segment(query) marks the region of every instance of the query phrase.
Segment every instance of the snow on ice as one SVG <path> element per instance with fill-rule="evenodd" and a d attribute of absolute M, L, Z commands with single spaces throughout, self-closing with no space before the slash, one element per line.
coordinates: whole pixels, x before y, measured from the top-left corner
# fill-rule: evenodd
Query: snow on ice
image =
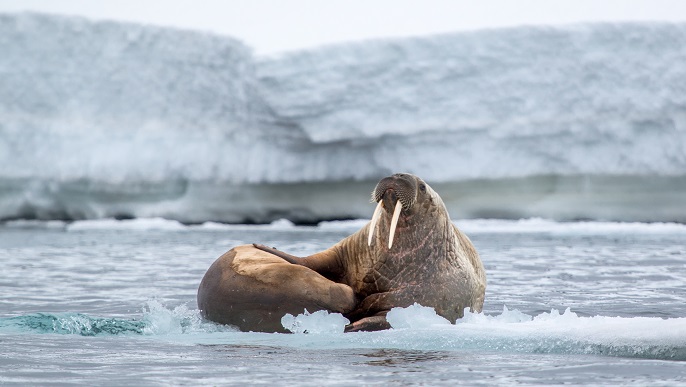
<path fill-rule="evenodd" d="M 94 219 L 108 217 L 163 217 L 181 221 L 266 222 L 285 217 L 296 222 L 370 217 L 369 193 L 379 178 L 400 171 L 415 173 L 427 180 L 443 197 L 453 217 L 585 219 L 686 222 L 686 61 L 686 24 L 650 23 L 598 24 L 561 27 L 524 27 L 344 44 L 264 58 L 255 57 L 249 48 L 232 38 L 196 32 L 112 22 L 94 22 L 78 18 L 25 14 L 0 15 L 0 204 L 0 219 Z"/>

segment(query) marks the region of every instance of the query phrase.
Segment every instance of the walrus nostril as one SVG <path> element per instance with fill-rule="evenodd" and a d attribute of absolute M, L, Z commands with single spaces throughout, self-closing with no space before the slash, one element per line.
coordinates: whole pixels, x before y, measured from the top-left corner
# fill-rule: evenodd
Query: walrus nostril
<path fill-rule="evenodd" d="M 398 197 L 395 190 L 391 188 L 390 188 L 384 193 L 383 198 L 388 200 L 392 202 L 393 203 L 397 202 L 399 198 Z"/>
<path fill-rule="evenodd" d="M 396 178 L 392 177 L 386 177 L 380 181 L 375 188 L 372 195 L 374 203 L 382 199 L 386 193 L 390 189 L 396 189 L 397 185 Z"/>

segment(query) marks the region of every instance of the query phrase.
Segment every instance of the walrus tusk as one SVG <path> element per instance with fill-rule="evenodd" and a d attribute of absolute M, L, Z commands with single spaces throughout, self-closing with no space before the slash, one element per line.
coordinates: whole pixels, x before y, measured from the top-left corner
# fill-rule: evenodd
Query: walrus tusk
<path fill-rule="evenodd" d="M 371 244 L 376 225 L 380 216 L 380 214 L 382 210 L 382 202 L 380 199 L 376 207 L 372 217 L 369 225 L 368 236 L 368 246 L 371 246 Z"/>
<path fill-rule="evenodd" d="M 402 205 L 400 201 L 401 200 L 398 200 L 395 207 L 390 227 L 389 241 L 388 244 L 389 249 L 392 247 L 394 236 L 396 229 L 397 223 L 402 209 Z"/>

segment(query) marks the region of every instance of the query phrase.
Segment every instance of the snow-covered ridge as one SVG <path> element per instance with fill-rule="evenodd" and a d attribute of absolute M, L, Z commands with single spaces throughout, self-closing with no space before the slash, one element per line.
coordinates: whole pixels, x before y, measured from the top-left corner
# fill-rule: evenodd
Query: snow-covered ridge
<path fill-rule="evenodd" d="M 419 170 L 428 181 L 441 182 L 477 178 L 505 178 L 553 174 L 634 174 L 683 175 L 686 170 L 686 52 L 686 25 L 660 24 L 601 24 L 559 28 L 543 27 L 517 28 L 343 45 L 296 53 L 260 63 L 258 70 L 262 94 L 280 121 L 300 128 L 314 145 L 344 143 L 351 148 L 373 147 L 371 166 L 396 170 Z"/>
<path fill-rule="evenodd" d="M 368 193 L 380 177 L 399 171 L 417 173 L 438 190 L 454 217 L 532 217 L 642 221 L 686 221 L 686 59 L 686 24 L 602 24 L 555 28 L 527 27 L 337 45 L 270 58 L 255 58 L 248 47 L 231 38 L 190 31 L 44 15 L 24 14 L 0 16 L 0 218 L 76 219 L 114 217 L 164 217 L 188 222 L 221 221 L 269 221 L 283 217 L 304 222 L 340 218 L 369 217 Z"/>
<path fill-rule="evenodd" d="M 0 72 L 2 79 L 0 83 L 0 175 L 4 178 L 27 178 L 63 182 L 81 179 L 89 182 L 123 184 L 133 181 L 164 181 L 180 177 L 197 178 L 216 177 L 211 171 L 221 165 L 221 156 L 208 160 L 196 156 L 210 150 L 207 146 L 237 140 L 252 128 L 251 107 L 248 94 L 254 80 L 252 56 L 249 49 L 236 40 L 206 34 L 110 22 L 93 23 L 83 19 L 24 14 L 16 16 L 0 14 Z"/>

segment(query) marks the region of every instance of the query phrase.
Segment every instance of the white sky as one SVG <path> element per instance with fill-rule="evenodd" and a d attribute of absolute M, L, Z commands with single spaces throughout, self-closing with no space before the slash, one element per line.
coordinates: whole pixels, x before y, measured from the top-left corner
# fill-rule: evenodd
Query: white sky
<path fill-rule="evenodd" d="M 95 19 L 120 20 L 209 31 L 238 38 L 250 46 L 259 54 L 267 54 L 338 42 L 383 37 L 424 35 L 444 32 L 519 25 L 562 24 L 599 21 L 686 21 L 686 1 L 676 0 L 411 0 L 183 0 L 0 0 L 0 12 L 34 11 L 84 16 Z"/>

